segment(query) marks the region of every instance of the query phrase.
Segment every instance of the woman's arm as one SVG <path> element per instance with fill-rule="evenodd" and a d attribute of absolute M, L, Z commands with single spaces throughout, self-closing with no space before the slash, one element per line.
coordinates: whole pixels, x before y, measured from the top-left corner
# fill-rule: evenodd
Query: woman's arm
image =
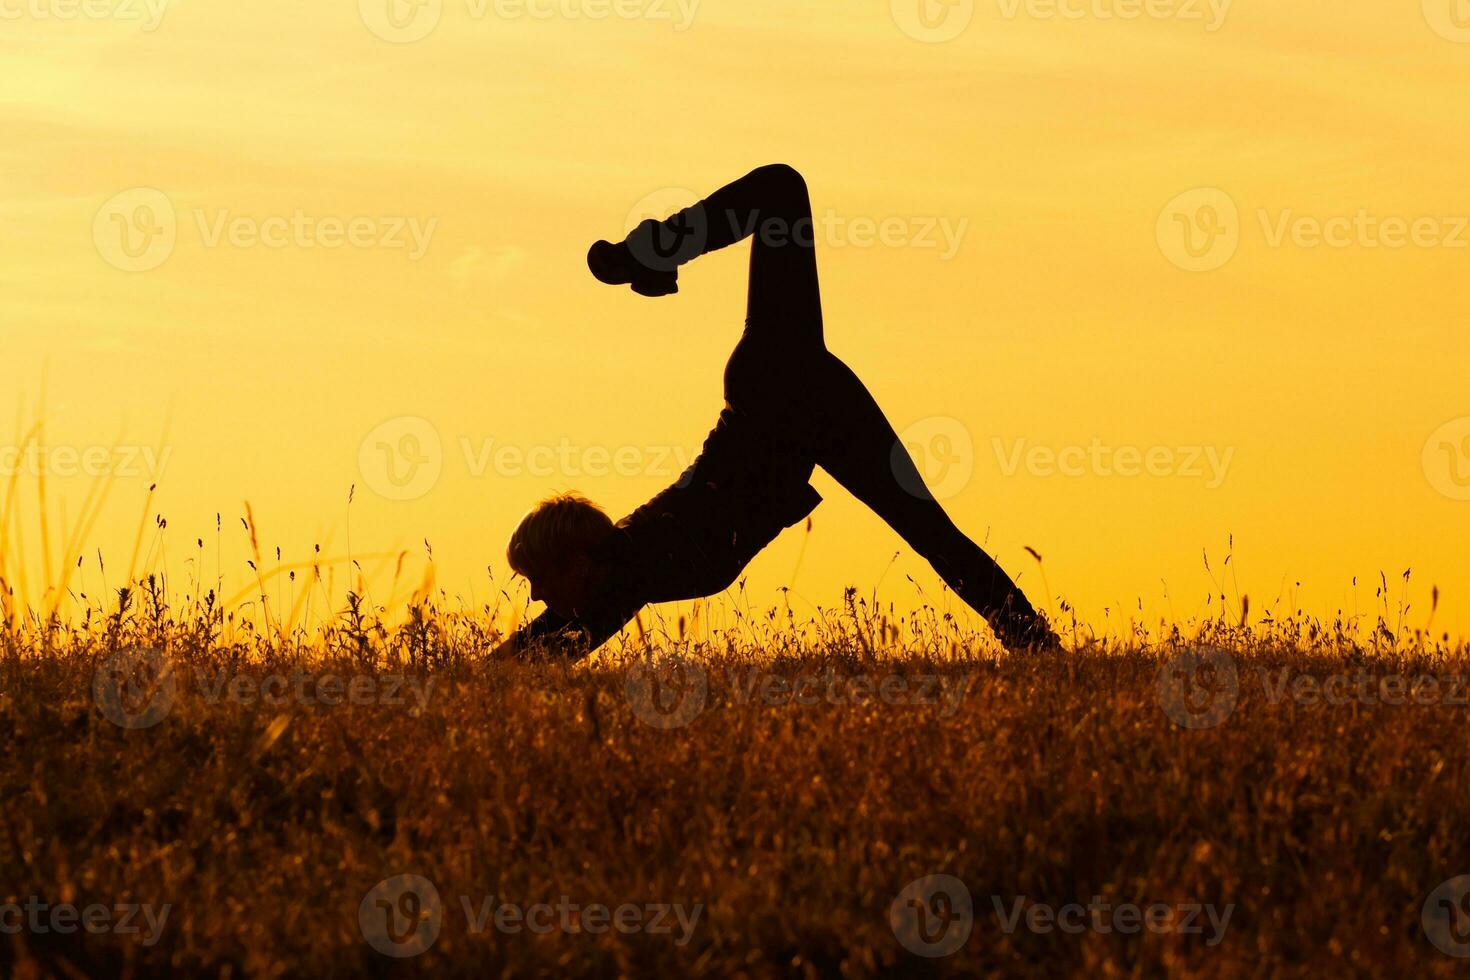
<path fill-rule="evenodd" d="M 548 609 L 525 626 L 513 632 L 492 651 L 491 657 L 521 659 L 557 658 L 578 659 L 591 653 L 618 633 L 638 613 L 635 608 L 627 612 L 610 612 L 569 619 L 558 615 Z"/>

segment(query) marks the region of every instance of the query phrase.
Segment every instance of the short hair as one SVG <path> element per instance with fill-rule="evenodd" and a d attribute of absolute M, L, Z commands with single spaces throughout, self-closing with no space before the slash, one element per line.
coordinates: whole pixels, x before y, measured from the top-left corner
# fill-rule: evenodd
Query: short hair
<path fill-rule="evenodd" d="M 584 553 L 602 540 L 614 527 L 614 523 L 602 509 L 580 494 L 570 492 L 553 495 L 541 501 L 523 517 L 511 536 L 507 548 L 507 559 L 512 571 L 526 577 L 555 565 L 578 553 Z"/>

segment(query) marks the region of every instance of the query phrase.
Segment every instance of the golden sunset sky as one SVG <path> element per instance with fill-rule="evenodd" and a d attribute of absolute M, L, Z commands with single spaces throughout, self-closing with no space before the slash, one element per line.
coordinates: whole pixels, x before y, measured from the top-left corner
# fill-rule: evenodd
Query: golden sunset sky
<path fill-rule="evenodd" d="M 682 0 L 394 1 L 0 0 L 0 347 L 10 388 L 0 464 L 18 470 L 9 552 L 24 548 L 32 593 L 43 578 L 36 470 L 45 470 L 53 569 L 102 549 L 117 587 L 145 507 L 170 525 L 144 545 L 180 585 L 199 536 L 213 577 L 215 512 L 224 514 L 222 572 L 236 586 L 249 580 L 240 516 L 251 501 L 264 550 L 363 554 L 408 548 L 415 580 L 429 540 L 443 589 L 484 601 L 514 521 L 544 493 L 578 488 L 620 516 L 674 480 L 716 418 L 722 366 L 742 327 L 747 250 L 740 246 L 683 269 L 679 296 L 653 301 L 597 284 L 584 269 L 586 246 L 772 160 L 805 173 L 816 208 L 828 345 L 854 367 L 913 446 L 956 521 L 994 553 L 1044 609 L 1065 598 L 1100 631 L 1205 613 L 1210 592 L 1249 593 L 1252 607 L 1373 614 L 1380 571 L 1388 575 L 1395 617 L 1406 568 L 1411 625 L 1427 622 L 1431 584 L 1443 592 L 1433 629 L 1470 633 L 1470 183 L 1470 11 L 1437 0 L 1331 5 L 1300 0 L 1076 0 L 1021 2 Z M 823 504 L 793 580 L 803 536 L 790 530 L 748 569 L 755 604 L 838 605 L 845 584 L 909 607 L 938 581 L 885 526 L 819 472 Z M 62 528 L 81 514 L 99 457 L 116 445 L 118 473 L 84 547 L 65 555 Z M 16 455 L 44 388 L 46 459 Z M 102 583 L 92 559 L 69 585 L 96 593 Z M 1049 599 L 1026 546 L 1044 555 Z"/>

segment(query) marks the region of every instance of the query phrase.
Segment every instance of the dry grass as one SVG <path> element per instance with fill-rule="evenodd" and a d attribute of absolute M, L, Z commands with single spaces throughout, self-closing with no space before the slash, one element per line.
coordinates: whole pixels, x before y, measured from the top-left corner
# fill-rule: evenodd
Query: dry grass
<path fill-rule="evenodd" d="M 215 606 L 187 602 L 177 614 L 147 584 L 82 629 L 18 616 L 0 639 L 0 900 L 172 906 L 156 946 L 116 933 L 0 935 L 0 968 L 18 975 L 369 975 L 402 971 L 444 975 L 1037 975 L 1450 975 L 1459 964 L 1427 941 L 1420 910 L 1432 888 L 1470 869 L 1463 814 L 1470 796 L 1465 706 L 1271 700 L 1279 670 L 1311 675 L 1470 675 L 1470 652 L 1387 635 L 1285 620 L 1248 630 L 1217 620 L 1191 626 L 1190 636 L 1136 637 L 1042 660 L 1005 657 L 934 611 L 887 623 L 859 602 L 801 632 L 779 616 L 734 615 L 732 630 L 701 631 L 699 641 L 646 637 L 642 647 L 684 652 L 708 687 L 704 709 L 681 728 L 648 724 L 640 643 L 577 666 L 488 662 L 489 615 L 422 606 L 391 629 L 361 602 L 311 635 L 226 623 Z M 1204 935 L 1004 932 L 990 897 L 1059 906 L 1097 896 L 1108 902 L 1233 905 L 1222 942 Z M 471 931 L 458 896 L 502 902 L 666 903 L 703 908 L 686 944 L 674 934 Z M 1234 651 L 1241 695 L 1233 713 L 1215 728 L 1182 729 L 1162 710 L 1157 678 L 1173 651 L 1201 641 Z M 890 904 L 908 882 L 934 873 L 957 876 L 974 896 L 974 930 L 959 953 L 931 961 L 908 952 L 889 923 Z M 358 920 L 362 900 L 380 880 L 408 872 L 431 879 L 444 902 L 437 941 L 419 957 L 394 961 L 369 947 Z M 295 671 L 384 680 L 398 676 L 433 692 L 421 708 L 405 684 L 401 703 L 327 704 L 209 695 L 219 678 L 289 676 Z M 94 681 L 118 650 L 165 650 L 176 684 L 169 712 L 153 727 L 123 728 L 106 717 Z M 933 705 L 902 695 L 801 705 L 751 692 L 751 679 L 824 676 L 938 678 L 961 695 Z M 122 688 L 136 709 L 152 690 Z"/>

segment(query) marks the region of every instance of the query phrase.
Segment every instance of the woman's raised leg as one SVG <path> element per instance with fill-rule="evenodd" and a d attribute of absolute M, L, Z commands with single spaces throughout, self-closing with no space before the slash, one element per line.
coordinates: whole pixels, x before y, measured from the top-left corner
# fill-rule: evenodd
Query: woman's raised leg
<path fill-rule="evenodd" d="M 654 296 L 677 291 L 673 277 L 680 265 L 749 237 L 752 241 L 747 307 L 747 333 L 780 332 L 783 341 L 821 345 L 822 317 L 815 251 L 815 228 L 806 183 L 795 169 L 782 163 L 758 168 L 714 192 L 701 201 L 661 221 L 646 220 L 617 245 L 599 241 L 589 253 L 589 265 L 600 280 L 614 284 L 631 284 L 635 290 Z"/>

